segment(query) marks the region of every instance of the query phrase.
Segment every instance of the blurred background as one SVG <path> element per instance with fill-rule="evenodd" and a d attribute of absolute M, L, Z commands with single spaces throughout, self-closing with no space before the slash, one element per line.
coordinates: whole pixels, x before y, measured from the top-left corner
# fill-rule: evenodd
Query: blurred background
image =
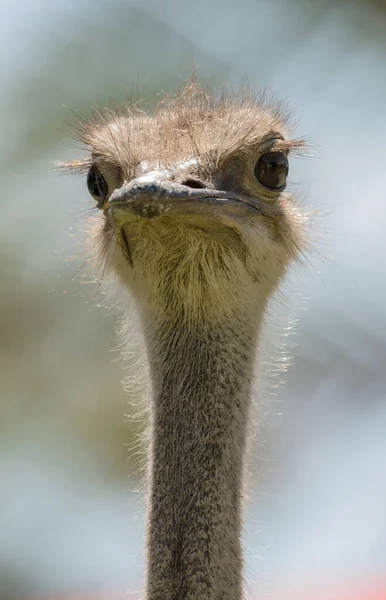
<path fill-rule="evenodd" d="M 386 571 L 386 280 L 385 276 L 386 238 L 385 145 L 386 125 L 386 2 L 322 0 L 198 0 L 189 3 L 176 0 L 22 0 L 14 3 L 2 0 L 0 27 L 0 96 L 2 185 L 0 231 L 0 600 L 105 592 L 142 594 L 144 566 L 143 540 L 144 502 L 132 447 L 137 424 L 123 417 L 130 410 L 120 382 L 124 375 L 114 340 L 115 315 L 99 305 L 97 291 L 83 263 L 82 228 L 94 205 L 82 178 L 59 175 L 52 170 L 52 162 L 82 155 L 70 136 L 73 113 L 84 114 L 90 102 L 123 101 L 134 85 L 146 99 L 156 100 L 161 90 L 176 90 L 196 68 L 200 80 L 219 88 L 224 82 L 237 86 L 246 76 L 256 89 L 270 88 L 279 99 L 288 98 L 297 113 L 297 133 L 314 141 L 313 158 L 292 161 L 290 185 L 298 190 L 305 205 L 315 211 L 316 249 L 306 266 L 294 272 L 286 288 L 287 302 L 277 305 L 272 320 L 269 353 L 283 343 L 280 328 L 289 313 L 298 320 L 295 334 L 285 339 L 295 359 L 280 388 L 267 387 L 256 406 L 260 421 L 245 530 L 248 593 L 256 598 L 274 595 L 279 589 L 310 589 L 329 600 L 337 591 L 381 585 Z"/>

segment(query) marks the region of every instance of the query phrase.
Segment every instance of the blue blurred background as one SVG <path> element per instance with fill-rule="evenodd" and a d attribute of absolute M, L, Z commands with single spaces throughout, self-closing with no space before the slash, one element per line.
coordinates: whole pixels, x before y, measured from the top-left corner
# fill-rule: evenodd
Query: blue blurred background
<path fill-rule="evenodd" d="M 297 114 L 297 133 L 314 141 L 313 158 L 293 160 L 290 183 L 307 207 L 315 211 L 315 248 L 306 266 L 295 271 L 286 288 L 286 300 L 275 307 L 264 356 L 277 355 L 284 341 L 294 357 L 283 387 L 263 383 L 262 399 L 256 400 L 260 429 L 255 445 L 245 529 L 248 591 L 259 599 L 281 586 L 361 584 L 384 576 L 386 551 L 386 281 L 385 274 L 386 242 L 385 142 L 386 136 L 386 2 L 319 0 L 199 0 L 192 2 L 145 0 L 28 0 L 13 2 L 0 2 L 1 161 L 2 179 L 0 234 L 1 257 L 0 332 L 0 599 L 9 600 L 89 590 L 142 590 L 144 566 L 143 543 L 144 511 L 143 491 L 132 448 L 137 425 L 123 416 L 130 411 L 120 381 L 124 375 L 115 351 L 114 314 L 102 307 L 83 261 L 82 229 L 93 204 L 82 178 L 60 176 L 50 168 L 54 160 L 78 157 L 82 153 L 70 136 L 73 111 L 82 115 L 90 102 L 124 101 L 134 84 L 148 100 L 180 86 L 195 68 L 202 83 L 238 85 L 246 76 L 256 89 L 270 88 L 278 98 L 289 98 Z M 299 320 L 294 334 L 284 338 L 280 331 L 288 315 Z"/>

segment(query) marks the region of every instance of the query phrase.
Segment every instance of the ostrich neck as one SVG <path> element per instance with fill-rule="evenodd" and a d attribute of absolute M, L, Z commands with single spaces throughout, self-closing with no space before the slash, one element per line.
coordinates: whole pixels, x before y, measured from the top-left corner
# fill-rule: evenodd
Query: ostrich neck
<path fill-rule="evenodd" d="M 239 308 L 234 320 L 224 317 L 224 322 L 188 328 L 184 323 L 175 323 L 172 329 L 168 322 L 154 321 L 146 333 L 153 386 L 152 426 L 149 473 L 149 497 L 147 545 L 147 600 L 239 600 L 242 596 L 241 500 L 247 427 L 258 324 Z"/>

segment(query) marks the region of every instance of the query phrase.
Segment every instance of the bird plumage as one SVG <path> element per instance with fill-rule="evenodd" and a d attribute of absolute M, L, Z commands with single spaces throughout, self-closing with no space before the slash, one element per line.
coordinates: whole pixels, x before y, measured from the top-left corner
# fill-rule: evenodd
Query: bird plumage
<path fill-rule="evenodd" d="M 110 271 L 134 297 L 138 305 L 147 348 L 152 383 L 151 428 L 149 455 L 149 504 L 147 522 L 147 600 L 238 600 L 242 597 L 243 563 L 241 540 L 244 461 L 258 337 L 268 301 L 292 262 L 299 258 L 307 245 L 307 215 L 282 183 L 289 154 L 301 150 L 303 141 L 288 139 L 288 120 L 279 107 L 246 91 L 238 94 L 225 93 L 218 98 L 194 81 L 175 96 L 165 96 L 152 115 L 135 105 L 119 110 L 100 109 L 78 124 L 79 139 L 87 148 L 87 158 L 66 164 L 71 170 L 89 170 L 89 186 L 101 209 L 89 240 L 105 271 Z"/>

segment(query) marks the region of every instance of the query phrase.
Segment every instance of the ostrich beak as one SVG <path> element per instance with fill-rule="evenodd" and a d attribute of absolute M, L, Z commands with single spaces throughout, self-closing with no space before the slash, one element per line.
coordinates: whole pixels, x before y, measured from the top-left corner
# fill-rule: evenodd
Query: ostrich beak
<path fill-rule="evenodd" d="M 169 213 L 180 212 L 194 208 L 197 212 L 206 205 L 214 207 L 229 205 L 247 208 L 255 213 L 263 213 L 263 207 L 262 202 L 255 198 L 225 191 L 206 188 L 198 189 L 170 181 L 143 181 L 139 179 L 124 183 L 121 188 L 115 190 L 111 195 L 107 205 L 102 208 L 108 208 L 113 211 L 117 209 L 134 213 L 137 217 L 148 218 L 159 217 Z"/>

